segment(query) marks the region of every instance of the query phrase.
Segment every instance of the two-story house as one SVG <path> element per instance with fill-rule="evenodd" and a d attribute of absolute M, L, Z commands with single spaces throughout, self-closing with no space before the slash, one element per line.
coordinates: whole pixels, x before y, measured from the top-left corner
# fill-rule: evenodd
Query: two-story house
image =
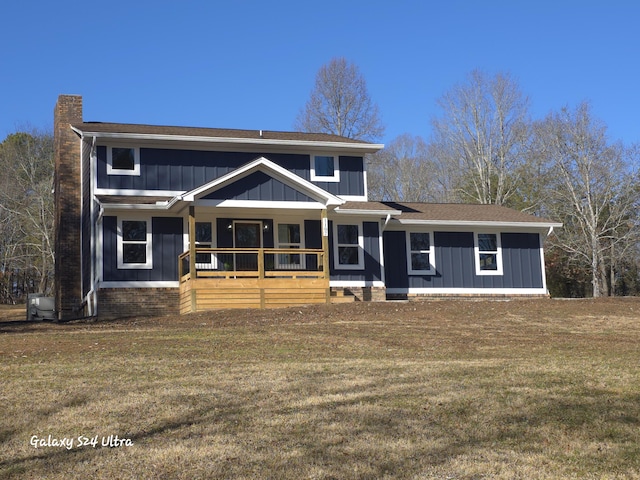
<path fill-rule="evenodd" d="M 82 97 L 61 95 L 55 108 L 56 308 L 60 319 L 99 315 L 103 318 L 131 315 L 186 312 L 233 307 L 268 307 L 358 299 L 364 301 L 422 295 L 546 295 L 543 239 L 557 223 L 499 206 L 482 205 L 368 202 L 365 155 L 380 150 L 384 146 L 325 134 L 83 122 Z"/>

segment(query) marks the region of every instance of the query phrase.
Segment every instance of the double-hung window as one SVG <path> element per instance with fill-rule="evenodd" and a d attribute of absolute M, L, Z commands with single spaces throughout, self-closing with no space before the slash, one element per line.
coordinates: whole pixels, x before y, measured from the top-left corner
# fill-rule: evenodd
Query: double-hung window
<path fill-rule="evenodd" d="M 125 269 L 152 269 L 152 239 L 151 224 L 150 220 L 135 220 L 119 219 L 118 226 L 118 268 Z"/>
<path fill-rule="evenodd" d="M 140 153 L 139 148 L 133 147 L 123 147 L 109 146 L 107 149 L 107 174 L 112 175 L 123 175 L 140 176 Z"/>
<path fill-rule="evenodd" d="M 435 255 L 431 232 L 407 232 L 406 235 L 408 263 L 408 273 L 412 274 L 431 275 L 435 274 Z"/>
<path fill-rule="evenodd" d="M 475 247 L 476 275 L 502 275 L 503 273 L 501 244 L 500 235 L 496 233 L 474 233 Z"/>
<path fill-rule="evenodd" d="M 338 182 L 340 181 L 339 161 L 339 156 L 323 155 L 311 155 L 311 181 Z"/>
<path fill-rule="evenodd" d="M 362 224 L 336 224 L 334 227 L 334 265 L 336 269 L 364 269 Z"/>
<path fill-rule="evenodd" d="M 302 244 L 302 232 L 300 223 L 280 223 L 277 227 L 277 234 L 278 248 L 283 249 L 300 249 Z M 304 269 L 304 259 L 301 254 L 291 253 L 278 253 L 276 256 L 277 268 L 282 269 Z"/>

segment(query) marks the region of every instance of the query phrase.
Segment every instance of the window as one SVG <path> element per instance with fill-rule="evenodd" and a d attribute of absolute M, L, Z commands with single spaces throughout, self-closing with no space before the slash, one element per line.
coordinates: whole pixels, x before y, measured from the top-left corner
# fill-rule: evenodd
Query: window
<path fill-rule="evenodd" d="M 408 274 L 414 274 L 431 275 L 435 274 L 435 265 L 434 248 L 430 232 L 407 232 L 407 237 Z"/>
<path fill-rule="evenodd" d="M 362 224 L 336 224 L 334 230 L 334 265 L 336 269 L 364 269 L 363 248 L 363 239 L 361 234 Z"/>
<path fill-rule="evenodd" d="M 300 249 L 302 244 L 301 225 L 296 223 L 288 223 L 286 224 L 278 224 L 277 236 L 278 248 L 295 249 Z M 299 254 L 293 254 L 288 253 L 284 254 L 277 254 L 277 268 L 286 269 L 300 269 L 304 268 L 303 263 L 303 256 Z"/>
<path fill-rule="evenodd" d="M 476 275 L 502 275 L 503 271 L 502 264 L 502 254 L 499 234 L 491 233 L 474 233 L 475 247 Z"/>
<path fill-rule="evenodd" d="M 107 173 L 110 175 L 140 175 L 139 149 L 131 147 L 107 147 Z"/>
<path fill-rule="evenodd" d="M 311 181 L 319 181 L 338 182 L 340 181 L 339 170 L 339 159 L 337 156 L 317 155 L 311 155 Z"/>
<path fill-rule="evenodd" d="M 118 268 L 127 269 L 148 269 L 152 268 L 152 257 L 150 220 L 119 220 L 118 231 Z"/>

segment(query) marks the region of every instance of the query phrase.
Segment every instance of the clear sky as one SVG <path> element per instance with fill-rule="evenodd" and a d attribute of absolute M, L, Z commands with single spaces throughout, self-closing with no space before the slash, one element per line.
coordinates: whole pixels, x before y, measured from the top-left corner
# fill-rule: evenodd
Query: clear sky
<path fill-rule="evenodd" d="M 26 126 L 51 129 L 54 104 L 59 94 L 81 94 L 84 99 L 84 121 L 92 121 L 274 130 L 291 130 L 296 115 L 308 99 L 318 68 L 339 55 L 356 64 L 365 78 L 372 98 L 379 106 L 386 129 L 385 144 L 404 132 L 429 138 L 431 118 L 439 113 L 435 100 L 477 68 L 491 74 L 508 71 L 530 98 L 533 118 L 543 118 L 548 112 L 590 100 L 593 114 L 606 123 L 611 139 L 640 144 L 640 2 L 633 0 L 348 0 L 295 1 L 137 0 L 120 1 L 23 0 L 7 2 L 0 9 L 3 19 L 0 31 L 0 139 Z"/>

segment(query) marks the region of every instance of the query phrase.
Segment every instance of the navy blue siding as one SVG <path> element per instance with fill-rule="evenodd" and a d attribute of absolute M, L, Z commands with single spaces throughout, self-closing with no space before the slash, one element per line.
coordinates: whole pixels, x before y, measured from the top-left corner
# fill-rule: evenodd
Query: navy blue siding
<path fill-rule="evenodd" d="M 379 226 L 378 222 L 363 222 L 364 260 L 364 270 L 343 270 L 334 268 L 333 241 L 333 234 L 329 235 L 329 249 L 331 253 L 329 258 L 330 268 L 330 279 L 333 281 L 353 281 L 372 282 L 381 280 L 381 254 L 379 246 Z M 329 226 L 330 232 L 333 232 L 333 222 L 329 222 Z M 348 219 L 340 223 L 349 224 Z"/>
<path fill-rule="evenodd" d="M 117 217 L 106 215 L 103 219 L 103 237 L 104 281 L 178 281 L 178 257 L 183 249 L 183 218 L 176 218 L 154 217 L 151 222 L 152 228 L 152 245 L 153 269 L 117 269 Z"/>
<path fill-rule="evenodd" d="M 240 152 L 221 152 L 148 148 L 140 148 L 140 176 L 116 175 L 107 175 L 107 146 L 97 146 L 97 188 L 120 189 L 189 191 L 224 175 L 257 158 L 264 157 L 306 180 L 310 181 L 310 156 L 302 154 Z M 362 157 L 340 156 L 340 182 L 313 182 L 334 195 L 364 195 L 364 163 Z"/>
<path fill-rule="evenodd" d="M 405 231 L 386 231 L 384 235 L 384 251 L 386 284 L 388 288 L 543 288 L 539 233 L 501 233 L 503 275 L 476 275 L 475 269 L 474 240 L 472 232 L 434 232 L 436 275 L 408 275 Z"/>
<path fill-rule="evenodd" d="M 341 156 L 339 158 L 340 182 L 312 182 L 316 185 L 334 195 L 346 195 L 365 196 L 364 179 L 364 163 L 362 157 L 353 157 Z M 308 173 L 306 179 L 310 179 L 310 173 Z"/>
<path fill-rule="evenodd" d="M 217 199 L 250 200 L 283 201 L 313 202 L 313 199 L 263 172 L 258 171 L 243 178 L 204 197 L 204 199 Z"/>

